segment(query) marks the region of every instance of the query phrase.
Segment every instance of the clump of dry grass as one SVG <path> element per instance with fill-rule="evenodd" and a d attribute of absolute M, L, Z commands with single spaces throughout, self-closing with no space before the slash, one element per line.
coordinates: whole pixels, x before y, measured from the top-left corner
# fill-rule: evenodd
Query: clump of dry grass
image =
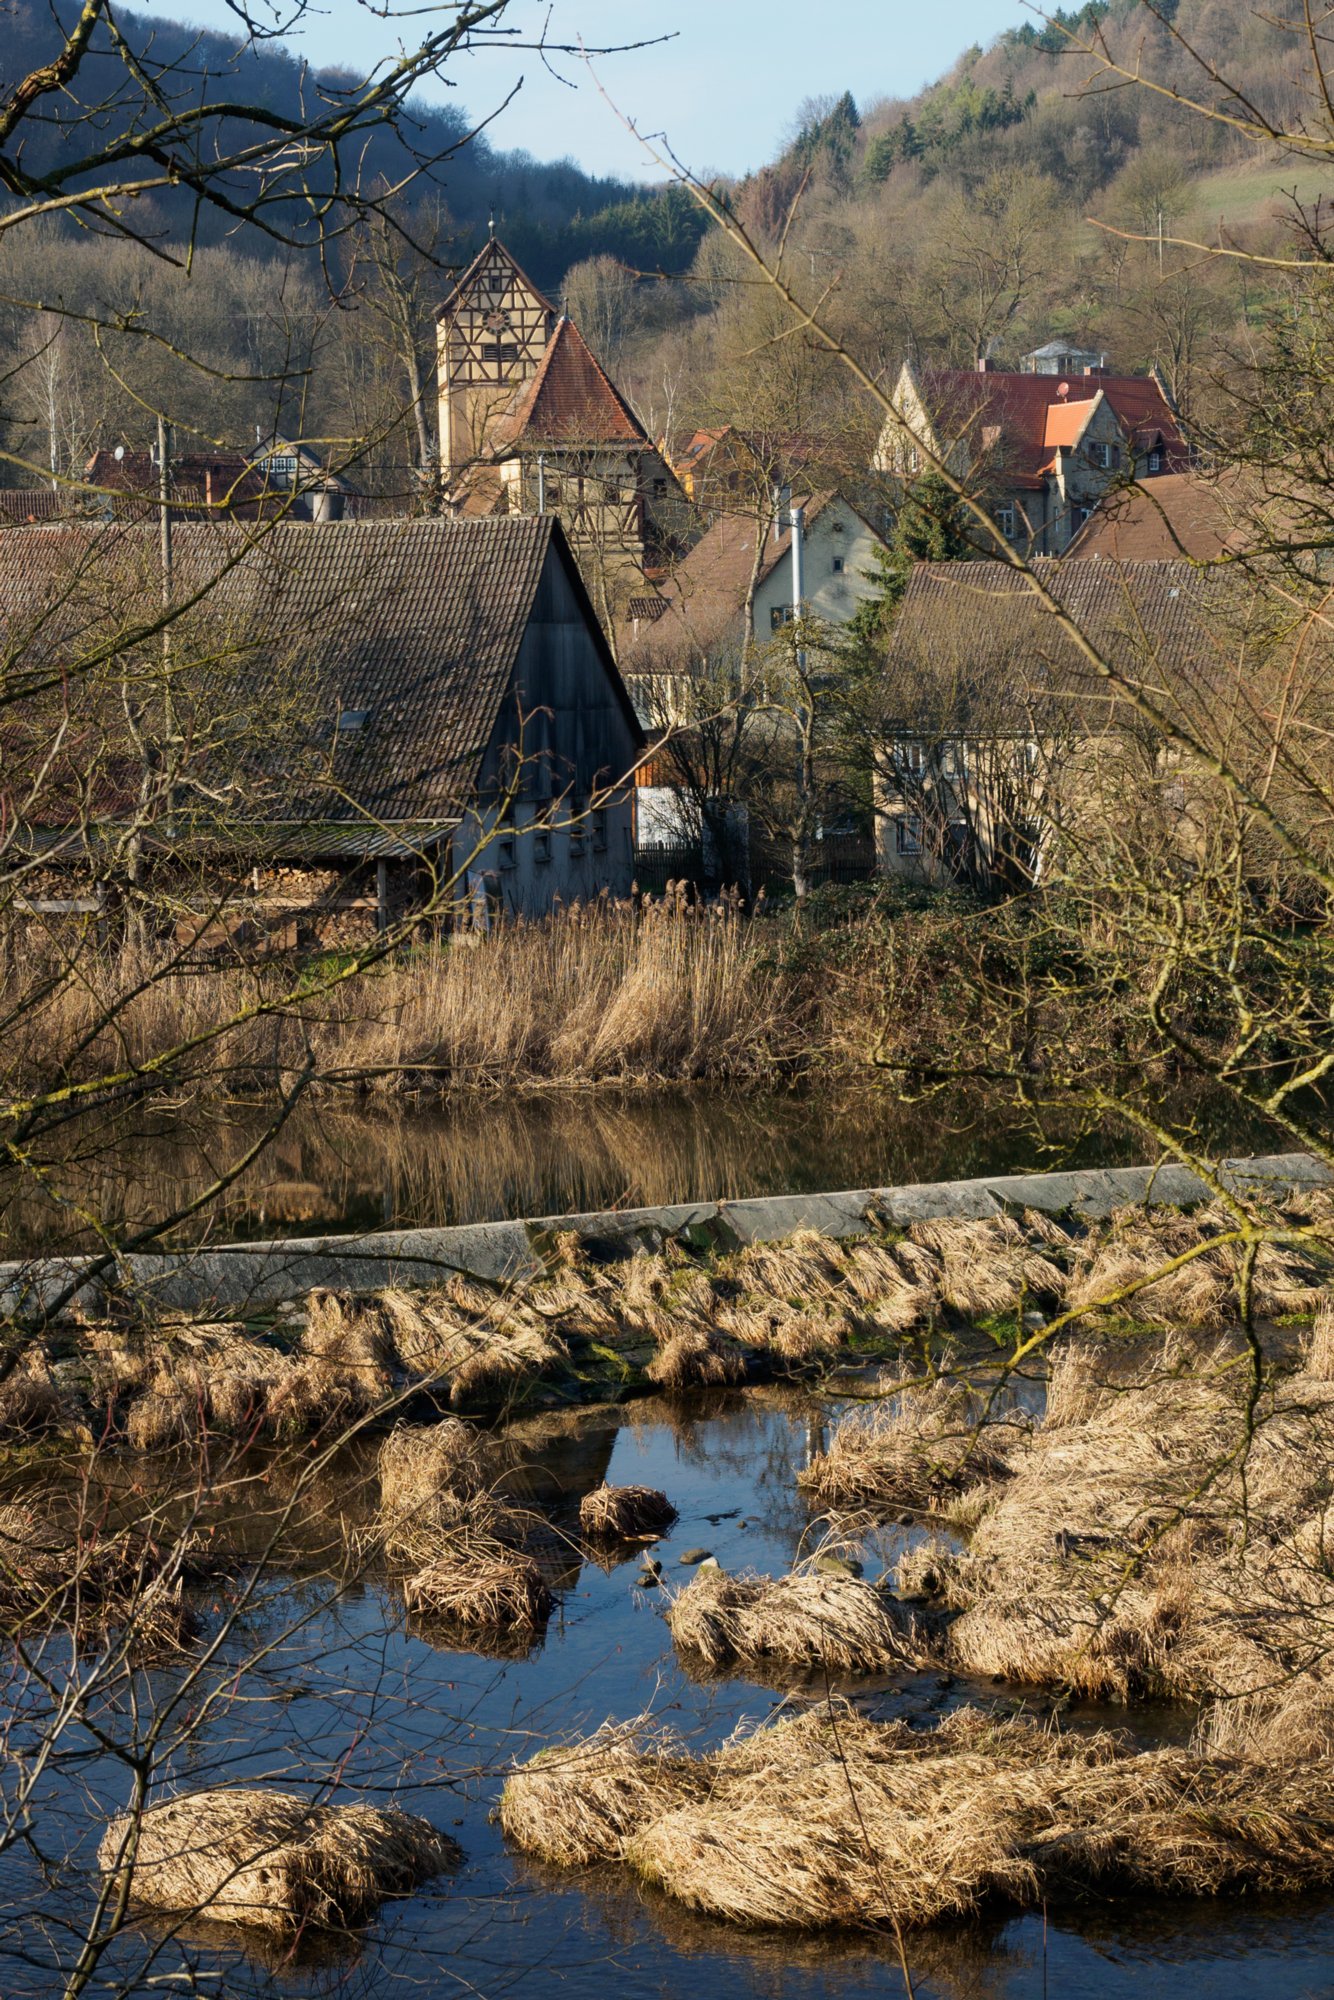
<path fill-rule="evenodd" d="M 40 1343 L 33 1341 L 24 1347 L 0 1382 L 0 1435 L 27 1437 L 45 1432 L 75 1428 L 90 1438 L 86 1425 L 78 1425 L 67 1398 L 62 1394 L 52 1374 L 49 1357 Z"/>
<path fill-rule="evenodd" d="M 621 1859 L 627 1840 L 659 1813 L 703 1793 L 708 1781 L 708 1771 L 689 1757 L 682 1743 L 643 1716 L 625 1724 L 607 1723 L 586 1741 L 542 1750 L 511 1774 L 502 1791 L 498 1816 L 506 1835 L 525 1851 L 555 1864 L 574 1866 Z"/>
<path fill-rule="evenodd" d="M 978 1480 L 1002 1477 L 1029 1432 L 1029 1419 L 1003 1392 L 992 1397 L 949 1375 L 915 1383 L 905 1378 L 883 1403 L 849 1416 L 836 1427 L 827 1450 L 814 1456 L 798 1480 L 824 1507 L 937 1507 Z"/>
<path fill-rule="evenodd" d="M 592 1539 L 631 1541 L 652 1540 L 668 1532 L 677 1519 L 677 1512 L 664 1492 L 644 1486 L 613 1486 L 605 1482 L 582 1496 L 579 1513 L 581 1531 Z"/>
<path fill-rule="evenodd" d="M 1220 1203 L 1213 1203 L 1191 1211 L 1136 1207 L 1119 1211 L 1105 1230 L 1089 1237 L 1074 1257 L 1066 1305 L 1080 1311 L 1098 1307 L 1149 1326 L 1219 1329 L 1239 1318 L 1240 1245 L 1219 1240 L 1236 1226 L 1237 1217 Z M 1316 1312 L 1327 1300 L 1333 1254 L 1328 1241 L 1306 1245 L 1261 1243 L 1252 1274 L 1253 1310 L 1262 1317 Z M 1327 1197 L 1308 1197 L 1306 1208 L 1323 1219 L 1328 1234 Z M 1186 1259 L 1176 1269 L 1154 1276 L 1175 1259 Z"/>
<path fill-rule="evenodd" d="M 129 1876 L 131 1900 L 141 1906 L 289 1934 L 311 1926 L 347 1928 L 367 1920 L 386 1897 L 406 1894 L 460 1860 L 458 1845 L 418 1816 L 359 1805 L 314 1804 L 285 1792 L 253 1788 L 184 1794 L 146 1810 L 136 1821 L 130 1814 L 114 1819 L 101 1841 L 98 1857 L 103 1872 Z"/>
<path fill-rule="evenodd" d="M 938 1292 L 943 1303 L 969 1319 L 1011 1311 L 1036 1298 L 1051 1305 L 1064 1299 L 1067 1274 L 1037 1244 L 1036 1218 L 1000 1215 L 983 1219 L 946 1218 L 912 1223 L 908 1233 L 910 1241 L 939 1258 Z M 1054 1225 L 1048 1224 L 1044 1243 L 1052 1245 Z M 1064 1247 L 1064 1232 L 1057 1232 Z"/>
<path fill-rule="evenodd" d="M 1170 1338 L 1127 1350 L 1114 1360 L 1102 1349 L 1057 1358 L 1053 1411 L 1009 1461 L 1006 1476 L 965 1497 L 976 1521 L 967 1550 L 941 1569 L 939 1601 L 958 1613 L 947 1630 L 950 1656 L 965 1671 L 1064 1687 L 1093 1698 L 1125 1700 L 1142 1695 L 1236 1699 L 1297 1683 L 1310 1701 L 1334 1695 L 1325 1636 L 1334 1613 L 1334 1544 L 1329 1533 L 1328 1466 L 1334 1458 L 1334 1383 L 1311 1373 L 1270 1371 L 1257 1385 L 1246 1348 L 1226 1339 L 1211 1346 Z"/>
<path fill-rule="evenodd" d="M 188 1444 L 209 1432 L 240 1439 L 263 1435 L 285 1413 L 299 1371 L 290 1356 L 231 1325 L 177 1325 L 164 1329 L 148 1370 L 139 1377 L 139 1393 L 127 1410 L 125 1436 L 133 1449 L 148 1452 Z"/>
<path fill-rule="evenodd" d="M 119 1633 L 128 1649 L 140 1654 L 177 1649 L 195 1635 L 199 1624 L 184 1599 L 179 1568 L 146 1537 L 128 1530 L 104 1530 L 91 1523 L 67 1524 L 53 1508 L 16 1504 L 0 1507 L 0 1628 L 7 1638 L 32 1637 L 58 1626 L 69 1630 L 79 1644 L 102 1644 L 111 1633 Z"/>
<path fill-rule="evenodd" d="M 538 1635 L 545 1626 L 554 1608 L 554 1599 L 539 1565 L 528 1555 L 487 1536 L 475 1534 L 449 1542 L 403 1586 L 408 1610 L 435 1618 L 461 1630 Z"/>
<path fill-rule="evenodd" d="M 420 1426 L 400 1421 L 382 1442 L 377 1458 L 381 1508 L 388 1515 L 399 1515 L 430 1509 L 443 1496 L 467 1498 L 483 1489 L 485 1464 L 483 1440 L 472 1426 L 454 1417 L 432 1424 Z"/>
<path fill-rule="evenodd" d="M 501 1817 L 510 1838 L 557 1861 L 624 1860 L 647 1880 L 696 1911 L 740 1925 L 807 1929 L 908 1927 L 966 1916 L 997 1900 L 1023 1908 L 1060 1894 L 1216 1894 L 1235 1889 L 1289 1889 L 1334 1881 L 1334 1803 L 1321 1773 L 1180 1750 L 1139 1751 L 1115 1734 L 1076 1735 L 963 1709 L 929 1732 L 868 1720 L 838 1703 L 745 1735 L 693 1763 L 622 1737 L 548 1754 L 522 1768 L 508 1784 Z M 600 1813 L 598 1788 L 607 1784 L 614 1753 L 613 1810 Z"/>
<path fill-rule="evenodd" d="M 746 1372 L 745 1356 L 733 1342 L 703 1329 L 691 1328 L 669 1334 L 646 1369 L 648 1379 L 662 1388 L 679 1391 L 705 1387 L 734 1386 L 744 1381 Z"/>
<path fill-rule="evenodd" d="M 714 1670 L 772 1662 L 802 1668 L 821 1668 L 842 1676 L 873 1674 L 924 1663 L 925 1653 L 919 1634 L 886 1592 L 859 1578 L 806 1569 L 778 1579 L 731 1576 L 719 1569 L 705 1568 L 673 1600 L 667 1619 L 675 1644 Z"/>

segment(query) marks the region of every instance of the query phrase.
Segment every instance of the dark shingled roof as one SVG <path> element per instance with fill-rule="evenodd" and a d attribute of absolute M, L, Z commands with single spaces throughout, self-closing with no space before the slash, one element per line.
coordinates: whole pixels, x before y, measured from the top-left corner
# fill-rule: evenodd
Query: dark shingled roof
<path fill-rule="evenodd" d="M 243 688 L 261 703 L 266 659 L 284 659 L 284 673 L 309 674 L 311 735 L 330 742 L 338 716 L 363 718 L 338 732 L 333 774 L 356 803 L 321 798 L 318 817 L 419 821 L 454 815 L 472 792 L 509 689 L 549 553 L 557 553 L 586 603 L 559 526 L 551 516 L 471 521 L 431 520 L 313 525 L 283 523 L 250 536 L 239 526 L 186 526 L 174 534 L 177 599 L 215 578 L 204 600 L 207 618 L 224 620 Z M 120 619 L 152 617 L 153 596 L 143 599 L 157 544 L 157 528 L 80 526 L 0 529 L 0 640 L 39 619 L 44 648 L 78 647 L 106 628 L 107 604 L 124 600 L 131 577 L 139 594 Z M 590 609 L 588 621 L 627 716 L 629 702 Z"/>
<path fill-rule="evenodd" d="M 1105 726 L 1120 703 L 1053 614 L 1042 604 L 1021 572 L 1002 562 L 964 561 L 921 565 L 914 570 L 893 629 L 885 663 L 889 707 L 907 729 L 942 727 L 945 707 L 951 709 L 951 727 L 990 726 L 1002 714 L 1031 734 L 1037 711 L 1091 728 Z M 1032 568 L 1053 597 L 1119 674 L 1151 695 L 1175 720 L 1197 726 L 1223 676 L 1235 668 L 1236 648 L 1244 633 L 1249 595 L 1242 578 L 1234 582 L 1185 561 L 1118 564 L 1041 559 Z"/>
<path fill-rule="evenodd" d="M 1118 562 L 1171 561 L 1182 557 L 1205 563 L 1246 550 L 1261 541 L 1258 521 L 1266 506 L 1258 482 L 1248 481 L 1230 468 L 1219 473 L 1173 472 L 1113 491 L 1103 499 L 1065 552 L 1067 559 L 1109 558 Z"/>

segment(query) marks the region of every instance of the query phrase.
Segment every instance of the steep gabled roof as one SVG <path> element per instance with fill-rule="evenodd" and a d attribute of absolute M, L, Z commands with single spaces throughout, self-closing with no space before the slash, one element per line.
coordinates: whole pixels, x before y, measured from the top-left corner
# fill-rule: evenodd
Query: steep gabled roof
<path fill-rule="evenodd" d="M 542 292 L 534 285 L 505 246 L 496 237 L 491 237 L 457 280 L 444 302 L 437 309 L 436 318 L 441 320 L 463 307 L 470 292 L 474 290 L 484 270 L 492 263 L 507 268 L 510 276 L 533 296 L 535 303 L 554 315 L 555 308 Z"/>
<path fill-rule="evenodd" d="M 1089 663 L 1056 616 L 1047 610 L 1022 572 L 1005 563 L 978 560 L 917 565 L 894 623 L 884 671 L 890 704 L 906 733 L 920 727 L 987 727 L 1008 716 L 1015 728 L 1030 736 L 1072 727 L 1101 728 L 1130 708 Z M 1246 588 L 1241 579 L 1235 592 L 1217 573 L 1203 572 L 1189 562 L 1092 563 L 1042 558 L 1032 565 L 1035 574 L 1082 632 L 1129 682 L 1149 688 L 1158 706 L 1195 728 L 1208 719 L 1215 691 L 1232 666 Z"/>
<path fill-rule="evenodd" d="M 334 743 L 333 788 L 308 804 L 319 820 L 400 822 L 454 817 L 472 795 L 515 674 L 549 555 L 565 566 L 623 711 L 630 707 L 557 522 L 549 516 L 474 521 L 427 520 L 313 525 L 283 523 L 251 535 L 239 526 L 184 526 L 174 536 L 175 589 L 182 598 L 208 584 L 200 613 L 224 634 L 228 670 L 254 712 L 262 714 L 266 677 L 277 671 L 300 688 L 312 742 Z M 125 524 L 0 529 L 0 643 L 22 636 L 28 658 L 38 644 L 53 662 L 70 661 L 142 617 L 146 581 L 156 576 L 157 529 Z M 336 731 L 337 718 L 354 714 L 364 719 L 354 730 Z"/>
<path fill-rule="evenodd" d="M 568 317 L 559 319 L 534 378 L 522 388 L 512 408 L 493 420 L 490 441 L 497 452 L 529 446 L 536 448 L 548 443 L 570 448 L 623 444 L 649 448 L 650 440 L 639 421 Z"/>

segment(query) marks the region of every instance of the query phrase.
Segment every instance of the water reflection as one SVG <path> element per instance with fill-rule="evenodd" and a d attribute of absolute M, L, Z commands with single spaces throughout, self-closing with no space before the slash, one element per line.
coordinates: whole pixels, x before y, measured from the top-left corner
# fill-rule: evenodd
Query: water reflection
<path fill-rule="evenodd" d="M 254 1614 L 247 1644 L 272 1637 L 275 1649 L 259 1667 L 233 1679 L 239 1659 L 219 1660 L 217 1702 L 170 1779 L 185 1786 L 266 1781 L 300 1789 L 337 1771 L 351 1793 L 421 1811 L 460 1840 L 465 1859 L 456 1873 L 395 1904 L 345 1949 L 287 1952 L 213 1928 L 136 1924 L 109 1952 L 91 1992 L 141 2000 L 169 1991 L 227 1995 L 229 2000 L 311 2000 L 314 1995 L 443 2000 L 467 1993 L 493 1999 L 658 2000 L 684 1992 L 749 2000 L 865 2000 L 906 1990 L 892 1942 L 861 1937 L 746 1934 L 694 1916 L 615 1870 L 567 1871 L 538 1867 L 506 1849 L 492 1815 L 506 1766 L 538 1746 L 650 1707 L 700 1747 L 720 1741 L 743 1719 L 763 1721 L 782 1699 L 771 1683 L 694 1684 L 679 1668 L 661 1614 L 663 1593 L 638 1591 L 628 1571 L 569 1562 L 562 1605 L 541 1651 L 525 1661 L 490 1661 L 411 1628 L 393 1590 L 372 1579 L 340 1591 L 275 1575 Z M 1175 2000 L 1285 2000 L 1334 1990 L 1334 1900 L 1312 1898 L 1087 1904 L 912 1935 L 908 1952 L 917 2000 L 1129 2000 L 1170 1988 Z M 536 1416 L 506 1433 L 506 1476 L 550 1510 L 553 1528 L 574 1516 L 580 1494 L 602 1477 L 662 1487 L 681 1512 L 658 1551 L 669 1579 L 687 1576 L 679 1557 L 694 1544 L 710 1547 L 729 1570 L 788 1568 L 811 1524 L 794 1480 L 820 1424 L 819 1406 L 790 1392 Z M 74 1741 L 42 1777 L 33 1805 L 34 1840 L 0 1856 L 0 1991 L 7 2000 L 43 2000 L 62 1989 L 94 1891 L 96 1840 L 129 1781 L 115 1759 Z M 995 1699 L 994 1687 L 942 1690 L 936 1675 L 908 1675 L 856 1691 L 872 1712 L 925 1719 L 945 1701 Z"/>
<path fill-rule="evenodd" d="M 818 1191 L 1039 1169 L 1054 1164 L 1106 1164 L 1143 1158 L 1145 1141 L 1132 1133 L 1051 1118 L 1041 1131 L 1010 1107 L 959 1090 L 908 1106 L 884 1088 L 754 1094 L 698 1089 L 653 1093 L 571 1092 L 533 1096 L 484 1096 L 428 1105 L 301 1105 L 262 1155 L 184 1235 L 244 1238 L 398 1226 L 425 1226 L 780 1192 Z M 122 1111 L 82 1134 L 77 1158 L 51 1158 L 52 1191 L 35 1176 L 0 1182 L 0 1237 L 12 1256 L 91 1240 L 69 1198 L 119 1241 L 229 1175 L 266 1129 L 264 1106 L 203 1104 L 151 1118 Z M 1224 1111 L 1196 1114 L 1205 1140 L 1234 1153 L 1265 1147 L 1266 1135 Z"/>

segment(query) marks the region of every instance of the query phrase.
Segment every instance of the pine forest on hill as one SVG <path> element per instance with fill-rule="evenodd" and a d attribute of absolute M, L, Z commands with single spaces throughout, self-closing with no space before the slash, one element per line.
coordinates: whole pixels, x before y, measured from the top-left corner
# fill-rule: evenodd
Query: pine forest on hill
<path fill-rule="evenodd" d="M 201 440 L 242 445 L 277 426 L 338 450 L 341 439 L 361 439 L 357 476 L 368 489 L 392 490 L 432 450 L 433 311 L 486 233 L 488 218 L 538 284 L 563 301 L 651 429 L 675 438 L 720 423 L 801 441 L 801 455 L 850 480 L 865 471 L 877 418 L 850 390 L 846 373 L 806 342 L 774 339 L 783 310 L 682 186 L 594 180 L 575 165 L 498 151 L 469 125 L 485 106 L 422 111 L 424 143 L 456 147 L 401 217 L 403 234 L 365 231 L 341 240 L 335 296 L 314 264 L 248 226 L 229 235 L 215 213 L 187 270 L 116 236 L 49 223 L 0 241 L 0 335 L 13 360 L 0 387 L 1 479 L 17 484 L 78 471 L 95 445 L 148 442 L 149 409 L 166 405 Z M 786 271 L 865 365 L 890 387 L 904 356 L 971 367 L 984 354 L 1008 363 L 1051 336 L 1104 347 L 1123 372 L 1157 366 L 1189 419 L 1225 434 L 1240 370 L 1287 310 L 1288 277 L 1172 245 L 1174 237 L 1261 250 L 1288 246 L 1321 182 L 1309 161 L 1257 156 L 1255 145 L 1156 92 L 1088 86 L 1092 64 L 1070 45 L 1097 32 L 1115 49 L 1141 49 L 1144 72 L 1187 95 L 1220 100 L 1207 66 L 1244 78 L 1252 101 L 1290 123 L 1301 118 L 1307 53 L 1296 28 L 1242 0 L 1096 0 L 965 51 L 946 76 L 911 100 L 807 102 L 781 155 L 725 191 L 757 240 L 772 250 L 786 228 Z M 230 95 L 282 106 L 304 87 L 298 62 L 270 45 L 231 59 L 224 39 L 153 20 L 152 33 L 200 49 Z M 51 26 L 35 0 L 20 0 L 6 24 L 2 73 L 15 77 L 39 59 Z M 391 184 L 403 166 L 401 137 L 385 132 L 368 151 L 362 170 Z M 153 216 L 166 250 L 192 225 L 185 194 Z M 59 148 L 78 102 L 53 115 L 41 142 Z M 212 376 L 177 360 L 171 349 L 207 358 Z M 69 311 L 105 322 L 98 338 Z"/>

